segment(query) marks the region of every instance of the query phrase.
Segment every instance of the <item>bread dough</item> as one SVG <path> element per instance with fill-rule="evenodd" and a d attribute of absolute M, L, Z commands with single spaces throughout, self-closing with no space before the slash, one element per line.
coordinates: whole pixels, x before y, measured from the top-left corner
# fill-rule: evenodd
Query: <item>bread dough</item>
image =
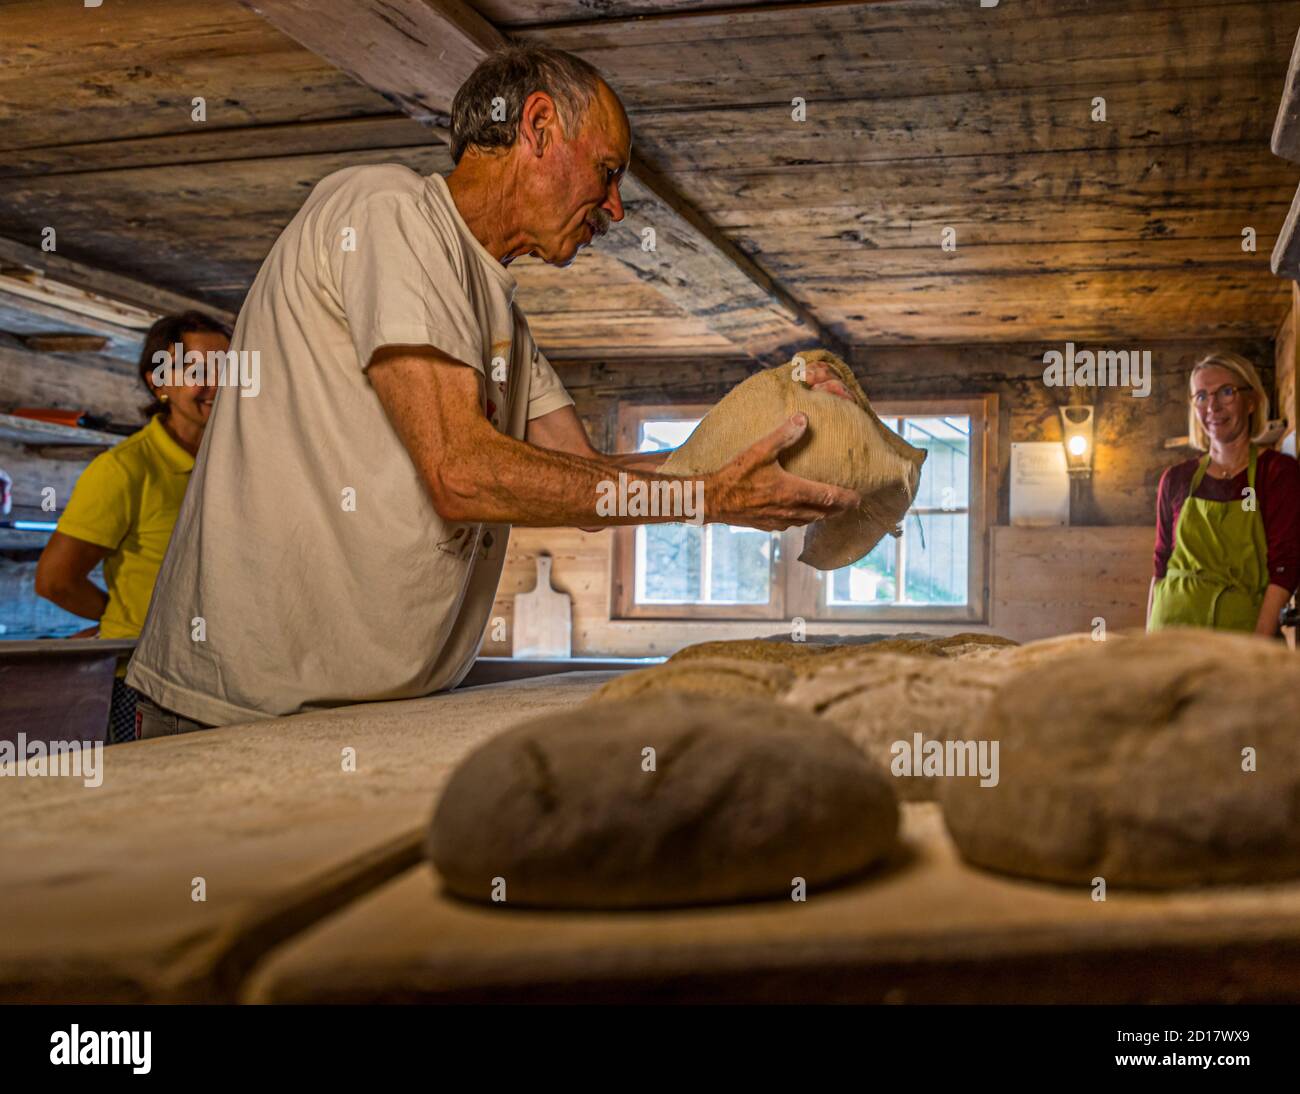
<path fill-rule="evenodd" d="M 1278 642 L 1205 629 L 1170 629 L 1139 637 L 1096 643 L 1012 674 L 990 703 L 982 732 L 1000 741 L 1000 780 L 996 787 L 980 788 L 968 780 L 943 780 L 940 790 L 947 826 L 962 855 L 976 865 L 1032 878 L 1090 886 L 1098 876 L 1112 886 L 1167 888 L 1207 883 L 1264 882 L 1300 876 L 1300 659 Z M 1253 754 L 1256 771 L 1243 770 Z"/>
<path fill-rule="evenodd" d="M 755 374 L 731 390 L 703 419 L 685 443 L 662 466 L 663 473 L 688 476 L 713 473 L 798 412 L 807 414 L 809 425 L 806 435 L 780 458 L 781 465 L 794 475 L 855 490 L 863 497 L 861 508 L 819 521 L 807 526 L 800 561 L 824 571 L 846 566 L 865 556 L 886 533 L 899 535 L 899 524 L 915 496 L 926 452 L 908 444 L 879 420 L 851 370 L 835 355 L 820 349 L 803 353 L 785 365 Z M 852 400 L 812 389 L 793 377 L 801 357 L 805 366 L 825 362 L 853 396 Z"/>
<path fill-rule="evenodd" d="M 984 659 L 1000 655 L 1019 646 L 1016 641 L 994 634 L 972 633 L 960 633 L 933 640 L 930 644 L 931 651 L 946 657 L 960 659 Z"/>
<path fill-rule="evenodd" d="M 787 665 L 768 661 L 715 657 L 690 659 L 679 663 L 671 662 L 622 675 L 603 685 L 588 702 L 602 702 L 658 693 L 666 691 L 720 697 L 746 697 L 761 698 L 772 697 L 785 690 L 794 679 L 794 670 Z"/>
<path fill-rule="evenodd" d="M 1027 643 L 1018 647 L 998 652 L 997 656 L 1011 666 L 1018 668 L 1026 668 L 1053 660 L 1061 656 L 1074 657 L 1100 651 L 1107 643 L 1125 642 L 1125 635 L 1112 631 L 1105 640 L 1095 638 L 1090 631 L 1055 636 Z"/>
<path fill-rule="evenodd" d="M 677 664 L 702 659 L 724 658 L 730 660 L 773 663 L 797 666 L 831 653 L 840 647 L 827 644 L 821 645 L 813 643 L 759 639 L 719 640 L 700 643 L 685 647 L 668 658 L 667 664 Z"/>
<path fill-rule="evenodd" d="M 921 774 L 898 775 L 893 771 L 894 745 L 899 742 L 911 747 L 918 732 L 924 741 L 975 740 L 984 711 L 1007 673 L 1001 666 L 988 662 L 883 652 L 865 658 L 810 666 L 783 696 L 782 703 L 829 720 L 843 729 L 877 770 L 889 778 L 900 800 L 934 800 L 941 779 Z"/>
<path fill-rule="evenodd" d="M 451 893 L 489 904 L 504 884 L 504 906 L 609 909 L 699 904 L 773 897 L 789 899 L 796 878 L 804 879 L 808 892 L 863 871 L 895 848 L 899 811 L 890 785 L 845 737 L 808 714 L 761 700 L 716 700 L 694 695 L 660 694 L 546 715 L 498 736 L 470 755 L 452 774 L 434 814 L 429 843 L 430 857 Z M 648 748 L 654 749 L 654 771 L 645 770 Z"/>

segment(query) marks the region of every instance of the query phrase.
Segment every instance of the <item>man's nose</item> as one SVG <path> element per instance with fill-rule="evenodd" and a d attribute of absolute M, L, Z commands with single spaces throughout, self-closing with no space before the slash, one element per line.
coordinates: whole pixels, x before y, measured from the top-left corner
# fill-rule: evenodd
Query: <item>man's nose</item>
<path fill-rule="evenodd" d="M 625 213 L 619 190 L 619 184 L 616 180 L 611 187 L 611 194 L 602 207 L 609 213 L 612 221 L 616 223 L 623 221 Z"/>

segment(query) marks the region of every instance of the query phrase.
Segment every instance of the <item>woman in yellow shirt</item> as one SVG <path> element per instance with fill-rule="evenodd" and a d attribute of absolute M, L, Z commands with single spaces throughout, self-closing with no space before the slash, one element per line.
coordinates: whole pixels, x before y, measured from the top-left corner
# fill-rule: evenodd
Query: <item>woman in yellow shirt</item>
<path fill-rule="evenodd" d="M 178 342 L 186 354 L 228 350 L 230 333 L 225 326 L 195 311 L 158 320 L 146 335 L 138 369 L 151 398 L 147 426 L 94 459 L 82 473 L 37 566 L 36 593 L 74 614 L 97 621 L 99 638 L 138 638 L 216 393 L 217 384 L 155 384 L 154 373 L 159 361 L 169 361 Z M 135 693 L 119 679 L 115 683 L 108 738 L 110 742 L 134 738 Z M 106 591 L 88 576 L 102 560 Z"/>

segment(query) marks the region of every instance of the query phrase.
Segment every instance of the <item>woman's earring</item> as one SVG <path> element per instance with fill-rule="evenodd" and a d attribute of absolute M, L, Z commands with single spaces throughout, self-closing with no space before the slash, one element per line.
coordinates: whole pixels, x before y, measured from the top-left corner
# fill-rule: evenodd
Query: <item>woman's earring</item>
<path fill-rule="evenodd" d="M 160 402 L 165 403 L 169 402 L 169 397 L 166 393 L 162 393 L 159 397 Z"/>

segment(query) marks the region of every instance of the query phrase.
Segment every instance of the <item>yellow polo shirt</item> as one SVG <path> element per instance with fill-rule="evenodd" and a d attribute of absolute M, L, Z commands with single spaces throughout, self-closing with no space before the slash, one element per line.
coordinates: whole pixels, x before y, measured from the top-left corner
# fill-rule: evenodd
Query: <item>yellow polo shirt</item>
<path fill-rule="evenodd" d="M 102 565 L 110 601 L 100 622 L 100 638 L 138 638 L 144 623 L 151 596 L 195 461 L 168 433 L 157 416 L 144 428 L 95 458 L 81 475 L 57 526 L 60 533 L 112 550 Z"/>

